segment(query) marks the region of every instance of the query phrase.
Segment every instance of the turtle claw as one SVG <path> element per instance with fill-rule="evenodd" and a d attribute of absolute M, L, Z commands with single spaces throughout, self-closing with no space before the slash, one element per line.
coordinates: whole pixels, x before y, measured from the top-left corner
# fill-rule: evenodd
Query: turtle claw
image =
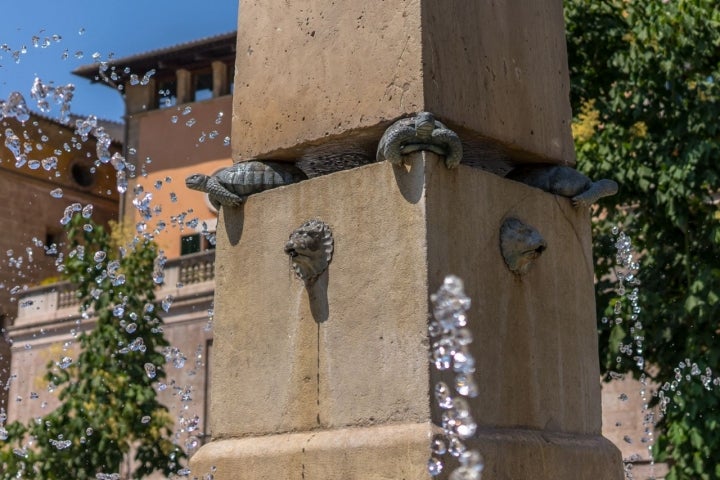
<path fill-rule="evenodd" d="M 238 196 L 235 198 L 227 198 L 219 199 L 216 195 L 209 194 L 208 199 L 215 209 L 219 211 L 221 206 L 228 207 L 238 207 L 244 202 L 244 198 Z"/>
<path fill-rule="evenodd" d="M 615 195 L 618 190 L 618 185 L 615 181 L 607 179 L 602 179 L 591 183 L 587 190 L 571 198 L 573 206 L 578 207 L 589 207 L 603 197 Z"/>

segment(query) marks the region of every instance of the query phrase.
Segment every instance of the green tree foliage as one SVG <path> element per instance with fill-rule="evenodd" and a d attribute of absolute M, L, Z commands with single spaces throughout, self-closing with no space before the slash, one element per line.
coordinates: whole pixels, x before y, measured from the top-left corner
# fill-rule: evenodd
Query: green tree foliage
<path fill-rule="evenodd" d="M 162 322 L 157 313 L 152 276 L 153 264 L 157 254 L 155 243 L 136 239 L 132 245 L 119 248 L 105 229 L 77 214 L 67 226 L 70 252 L 63 265 L 65 278 L 78 287 L 83 317 L 98 319 L 93 329 L 79 335 L 80 352 L 77 359 L 63 358 L 49 364 L 46 379 L 59 393 L 61 405 L 51 413 L 26 425 L 16 422 L 6 425 L 8 439 L 0 444 L 0 478 L 95 479 L 97 474 L 111 475 L 120 471 L 122 465 L 132 465 L 129 475 L 138 479 L 157 470 L 167 475 L 179 468 L 177 463 L 184 455 L 171 441 L 173 422 L 166 408 L 157 401 L 154 384 L 163 378 L 164 355 L 158 350 L 167 345 L 162 333 Z"/>
<path fill-rule="evenodd" d="M 603 202 L 596 243 L 599 308 L 610 305 L 615 294 L 609 274 L 614 265 L 610 228 L 618 224 L 632 239 L 641 256 L 640 317 L 644 330 L 633 330 L 633 319 L 614 326 L 612 310 L 601 311 L 599 317 L 609 315 L 611 328 L 601 325 L 601 358 L 605 372 L 633 369 L 644 354 L 645 374 L 656 381 L 670 398 L 656 451 L 671 464 L 670 479 L 720 479 L 720 389 L 705 378 L 708 367 L 714 376 L 720 374 L 719 312 L 720 304 L 720 216 L 716 202 L 720 193 L 720 2 L 711 0 L 566 0 L 565 5 L 575 136 L 579 168 L 593 178 L 613 178 L 621 185 L 620 194 Z M 644 337 L 644 351 L 639 353 L 633 336 Z M 620 354 L 621 344 L 632 347 L 633 355 Z"/>

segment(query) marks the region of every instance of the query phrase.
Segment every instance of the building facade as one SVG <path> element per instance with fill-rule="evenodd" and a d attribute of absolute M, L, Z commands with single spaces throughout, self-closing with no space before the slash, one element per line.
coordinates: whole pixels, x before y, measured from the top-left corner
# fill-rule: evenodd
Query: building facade
<path fill-rule="evenodd" d="M 84 137 L 76 133 L 78 118 L 61 121 L 34 113 L 23 123 L 14 118 L 6 118 L 1 121 L 5 147 L 0 147 L 0 202 L 3 206 L 2 212 L 3 234 L 0 238 L 0 325 L 4 334 L 0 336 L 0 385 L 7 388 L 0 388 L 0 408 L 7 408 L 8 383 L 10 379 L 10 338 L 18 315 L 30 314 L 37 306 L 30 301 L 23 301 L 22 297 L 28 290 L 43 284 L 56 282 L 59 278 L 57 263 L 64 252 L 65 235 L 61 221 L 70 205 L 78 205 L 82 208 L 92 208 L 92 217 L 98 224 L 106 224 L 109 220 L 117 218 L 118 196 L 115 186 L 115 170 L 111 165 L 97 161 L 97 138 L 91 134 Z M 120 139 L 114 138 L 108 147 L 108 154 L 121 151 Z M 103 131 L 115 133 L 119 125 L 98 121 Z"/>
<path fill-rule="evenodd" d="M 169 307 L 163 315 L 165 337 L 172 347 L 165 352 L 167 377 L 159 397 L 176 419 L 177 440 L 191 455 L 206 435 L 208 359 L 212 345 L 212 304 L 214 288 L 214 234 L 218 213 L 209 203 L 205 194 L 187 189 L 183 181 L 188 174 L 199 172 L 210 174 L 231 164 L 229 143 L 232 102 L 232 68 L 234 64 L 236 36 L 234 32 L 115 60 L 109 65 L 94 64 L 79 68 L 74 73 L 118 90 L 126 103 L 124 157 L 135 175 L 129 176 L 127 189 L 112 206 L 124 222 L 141 234 L 151 235 L 158 244 L 165 260 L 164 280 L 155 295 Z M 48 392 L 42 378 L 47 363 L 73 352 L 76 332 L 93 327 L 93 319 L 82 319 L 78 312 L 78 301 L 72 285 L 63 283 L 32 288 L 23 292 L 21 302 L 34 305 L 33 309 L 23 309 L 9 331 L 13 339 L 11 371 L 18 375 L 11 384 L 9 418 L 26 420 L 44 414 L 57 404 L 56 392 Z"/>

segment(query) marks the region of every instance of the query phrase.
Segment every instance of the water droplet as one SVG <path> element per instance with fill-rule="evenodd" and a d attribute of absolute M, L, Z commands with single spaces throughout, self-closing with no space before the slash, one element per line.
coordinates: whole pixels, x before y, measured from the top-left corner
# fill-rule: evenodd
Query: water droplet
<path fill-rule="evenodd" d="M 449 369 L 451 364 L 452 354 L 450 346 L 436 343 L 433 347 L 433 351 L 432 355 L 433 359 L 436 369 L 441 371 Z"/>
<path fill-rule="evenodd" d="M 168 295 L 162 300 L 161 305 L 163 311 L 168 312 L 174 299 L 173 295 Z"/>
<path fill-rule="evenodd" d="M 28 163 L 28 168 L 32 170 L 36 170 L 40 168 L 41 166 L 41 162 L 37 160 L 30 160 Z"/>
<path fill-rule="evenodd" d="M 108 145 L 101 143 L 99 139 L 96 145 L 96 154 L 101 163 L 106 164 L 110 162 L 112 158 Z"/>
<path fill-rule="evenodd" d="M 50 443 L 57 449 L 60 450 L 66 449 L 72 445 L 72 441 L 68 440 L 62 440 L 62 435 L 60 435 L 58 440 L 51 439 L 49 442 Z"/>
<path fill-rule="evenodd" d="M 447 446 L 444 437 L 440 434 L 436 434 L 433 438 L 431 442 L 431 452 L 436 455 L 444 455 L 447 451 Z"/>
<path fill-rule="evenodd" d="M 185 124 L 187 127 L 191 127 L 195 125 L 196 123 L 196 121 L 193 117 L 185 122 Z"/>
<path fill-rule="evenodd" d="M 442 461 L 432 456 L 428 461 L 427 467 L 428 473 L 432 476 L 436 476 L 441 473 L 443 469 L 443 465 Z"/>
<path fill-rule="evenodd" d="M 457 392 L 461 395 L 469 397 L 476 397 L 478 393 L 477 385 L 471 375 L 463 374 L 458 374 L 455 379 L 455 388 Z"/>
<path fill-rule="evenodd" d="M 148 84 L 150 80 L 151 77 L 155 75 L 156 71 L 155 69 L 151 69 L 144 74 L 143 77 L 140 82 L 143 86 Z"/>
<path fill-rule="evenodd" d="M 121 170 L 116 172 L 117 191 L 122 194 L 126 193 L 128 186 L 127 176 L 125 171 Z"/>
<path fill-rule="evenodd" d="M 55 198 L 62 198 L 63 196 L 63 191 L 61 188 L 57 188 L 50 191 L 50 195 Z"/>
<path fill-rule="evenodd" d="M 21 143 L 19 138 L 10 127 L 5 130 L 5 140 L 4 144 L 11 152 L 16 159 L 18 159 L 22 153 L 21 147 Z"/>
<path fill-rule="evenodd" d="M 134 333 L 137 329 L 137 324 L 133 323 L 129 323 L 125 328 L 126 332 L 130 334 Z"/>
<path fill-rule="evenodd" d="M 471 331 L 466 328 L 461 328 L 456 331 L 455 338 L 456 342 L 461 346 L 466 346 L 471 344 L 473 340 L 473 336 Z"/>
<path fill-rule="evenodd" d="M 195 449 L 198 448 L 199 444 L 199 440 L 196 436 L 192 435 L 194 436 L 190 436 L 186 439 L 185 444 L 186 450 L 190 451 Z"/>
<path fill-rule="evenodd" d="M 97 263 L 104 261 L 107 255 L 105 251 L 97 251 L 94 255 L 94 261 Z"/>
<path fill-rule="evenodd" d="M 460 466 L 452 472 L 448 478 L 451 480 L 481 480 L 481 472 L 469 467 L 464 466 Z"/>
<path fill-rule="evenodd" d="M 74 56 L 78 59 L 82 59 L 84 56 L 84 52 L 81 50 L 79 50 L 75 52 Z"/>
<path fill-rule="evenodd" d="M 223 145 L 225 146 L 229 146 L 231 141 L 230 137 L 228 136 L 226 136 L 223 141 Z"/>
<path fill-rule="evenodd" d="M 58 160 L 56 156 L 52 156 L 46 158 L 42 160 L 42 166 L 44 170 L 49 171 L 56 169 Z"/>
<path fill-rule="evenodd" d="M 68 368 L 72 363 L 73 362 L 72 358 L 65 356 L 58 362 L 56 362 L 56 364 L 59 368 L 64 369 Z"/>
<path fill-rule="evenodd" d="M 141 418 L 141 423 L 146 424 L 150 422 L 151 421 L 151 417 L 146 415 Z M 153 378 L 152 376 L 151 378 Z"/>
<path fill-rule="evenodd" d="M 448 452 L 454 457 L 458 457 L 468 450 L 464 443 L 456 436 L 449 436 L 449 441 Z"/>
<path fill-rule="evenodd" d="M 93 212 L 93 208 L 94 208 L 92 204 L 87 204 L 82 210 L 82 217 L 87 219 L 91 217 Z"/>
<path fill-rule="evenodd" d="M 434 392 L 436 401 L 439 406 L 444 409 L 452 408 L 453 404 L 453 401 L 449 388 L 446 383 L 441 381 L 436 383 Z"/>
<path fill-rule="evenodd" d="M 455 430 L 460 437 L 464 439 L 472 437 L 476 433 L 477 429 L 477 424 L 470 418 L 469 420 L 465 420 L 461 422 L 456 426 Z"/>
<path fill-rule="evenodd" d="M 113 315 L 118 318 L 123 316 L 125 311 L 125 309 L 123 305 L 116 305 L 113 309 Z"/>
<path fill-rule="evenodd" d="M 474 358 L 470 353 L 463 350 L 458 350 L 453 357 L 453 371 L 460 373 L 470 374 L 475 372 L 475 362 Z"/>
<path fill-rule="evenodd" d="M 152 379 L 156 377 L 156 368 L 154 364 L 150 363 L 145 363 L 144 368 L 146 373 L 148 377 Z"/>
<path fill-rule="evenodd" d="M 0 119 L 10 117 L 14 117 L 23 124 L 30 119 L 30 112 L 27 106 L 24 96 L 19 91 L 13 91 L 8 96 L 6 102 L 0 102 Z"/>
<path fill-rule="evenodd" d="M 27 450 L 23 448 L 23 449 L 18 448 L 14 448 L 13 451 L 14 454 L 22 458 L 27 458 L 28 456 Z"/>
<path fill-rule="evenodd" d="M 185 115 L 189 115 L 192 111 L 192 107 L 190 106 L 185 106 L 182 112 L 182 115 L 187 116 Z"/>

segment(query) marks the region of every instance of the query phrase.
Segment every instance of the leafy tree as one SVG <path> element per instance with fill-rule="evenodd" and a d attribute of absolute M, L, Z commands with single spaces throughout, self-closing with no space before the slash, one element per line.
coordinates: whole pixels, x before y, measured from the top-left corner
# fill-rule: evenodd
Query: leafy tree
<path fill-rule="evenodd" d="M 70 252 L 64 263 L 64 277 L 77 286 L 83 317 L 94 316 L 97 320 L 92 330 L 79 335 L 80 352 L 77 360 L 65 357 L 49 364 L 46 380 L 59 391 L 60 406 L 55 411 L 27 425 L 15 422 L 6 426 L 8 440 L 0 445 L 0 478 L 95 479 L 97 474 L 111 475 L 120 471 L 121 465 L 130 463 L 132 478 L 140 478 L 157 470 L 167 475 L 177 469 L 183 454 L 171 441 L 173 423 L 166 408 L 158 402 L 153 385 L 164 377 L 164 357 L 158 350 L 167 345 L 153 292 L 152 270 L 157 253 L 155 243 L 137 239 L 129 246 L 119 247 L 104 228 L 77 214 L 67 226 Z M 128 457 L 134 453 L 134 462 L 128 462 Z"/>
<path fill-rule="evenodd" d="M 580 170 L 595 178 L 613 178 L 621 185 L 620 194 L 601 203 L 595 247 L 600 308 L 611 306 L 598 315 L 611 317 L 607 325 L 601 325 L 601 359 L 605 372 L 634 370 L 662 386 L 660 393 L 669 399 L 656 449 L 661 460 L 668 460 L 671 470 L 668 479 L 720 479 L 720 398 L 715 381 L 720 371 L 720 347 L 718 340 L 720 297 L 720 215 L 717 204 L 720 191 L 720 4 L 715 0 L 566 0 L 565 8 L 571 81 L 571 100 L 575 114 L 573 127 Z M 615 325 L 612 298 L 616 295 L 610 273 L 614 265 L 610 228 L 617 224 L 631 237 L 642 257 L 638 293 L 642 311 L 629 314 L 640 316 Z"/>

